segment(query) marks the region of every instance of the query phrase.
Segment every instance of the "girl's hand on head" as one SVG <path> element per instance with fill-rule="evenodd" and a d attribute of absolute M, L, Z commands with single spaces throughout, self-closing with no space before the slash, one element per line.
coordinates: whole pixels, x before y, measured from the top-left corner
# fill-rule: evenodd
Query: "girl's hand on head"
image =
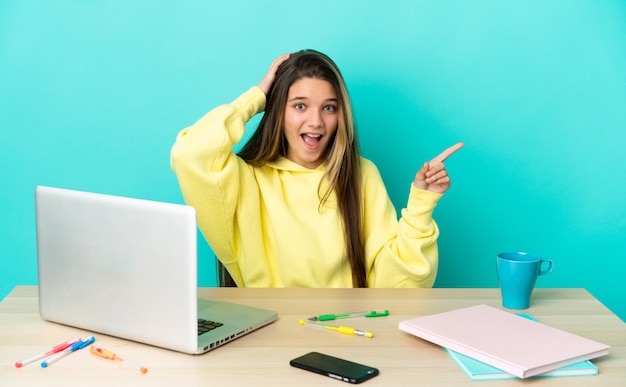
<path fill-rule="evenodd" d="M 443 163 L 447 158 L 464 146 L 464 142 L 459 142 L 446 150 L 429 162 L 425 162 L 424 164 L 417 173 L 413 184 L 416 188 L 442 194 L 448 190 L 450 186 L 450 179 Z"/>
<path fill-rule="evenodd" d="M 264 92 L 266 96 L 267 96 L 272 85 L 275 79 L 277 70 L 282 63 L 289 59 L 290 55 L 289 53 L 280 56 L 273 61 L 269 68 L 267 73 L 257 86 Z"/>

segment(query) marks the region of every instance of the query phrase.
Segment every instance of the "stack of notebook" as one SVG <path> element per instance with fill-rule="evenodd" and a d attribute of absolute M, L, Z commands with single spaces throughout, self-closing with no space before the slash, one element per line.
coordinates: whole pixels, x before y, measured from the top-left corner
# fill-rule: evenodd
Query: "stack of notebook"
<path fill-rule="evenodd" d="M 484 304 L 400 322 L 399 329 L 444 347 L 450 355 L 470 378 L 475 380 L 565 376 L 570 375 L 593 375 L 598 373 L 597 367 L 587 360 L 607 355 L 609 346 L 532 320 L 531 316 L 520 316 Z"/>

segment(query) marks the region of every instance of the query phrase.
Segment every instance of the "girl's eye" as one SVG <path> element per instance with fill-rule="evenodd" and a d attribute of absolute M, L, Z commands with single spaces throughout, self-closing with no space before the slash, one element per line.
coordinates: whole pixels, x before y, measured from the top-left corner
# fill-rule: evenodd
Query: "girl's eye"
<path fill-rule="evenodd" d="M 301 103 L 298 103 L 294 105 L 295 109 L 299 110 L 303 110 L 305 107 L 305 105 Z"/>
<path fill-rule="evenodd" d="M 327 105 L 329 106 L 325 106 L 324 110 L 330 112 L 335 112 L 337 109 L 337 107 L 333 105 Z"/>

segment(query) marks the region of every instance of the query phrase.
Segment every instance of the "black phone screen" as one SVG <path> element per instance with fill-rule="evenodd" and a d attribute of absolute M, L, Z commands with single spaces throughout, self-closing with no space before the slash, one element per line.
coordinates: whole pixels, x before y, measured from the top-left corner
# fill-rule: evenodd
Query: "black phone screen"
<path fill-rule="evenodd" d="M 379 374 L 379 370 L 375 368 L 346 360 L 323 354 L 316 352 L 311 352 L 290 361 L 290 365 L 299 368 L 331 377 L 335 379 L 351 383 L 360 383 L 373 377 Z"/>

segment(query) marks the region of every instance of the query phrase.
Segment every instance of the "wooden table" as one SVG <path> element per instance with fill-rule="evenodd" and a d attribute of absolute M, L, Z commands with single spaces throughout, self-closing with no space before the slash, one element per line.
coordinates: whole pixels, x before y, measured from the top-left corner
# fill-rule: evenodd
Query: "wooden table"
<path fill-rule="evenodd" d="M 0 304 L 0 386 L 120 386 L 253 386 L 340 386 L 348 384 L 288 366 L 289 360 L 310 351 L 316 351 L 377 367 L 381 374 L 366 382 L 365 386 L 470 386 L 483 385 L 582 386 L 626 386 L 626 324 L 584 289 L 535 289 L 529 312 L 541 322 L 611 345 L 610 355 L 594 360 L 600 371 L 598 376 L 589 376 L 501 381 L 472 382 L 441 348 L 400 331 L 397 324 L 402 320 L 483 303 L 501 308 L 499 289 L 259 289 L 199 288 L 199 297 L 214 298 L 275 310 L 280 317 L 276 322 L 204 355 L 192 356 L 95 333 L 97 345 L 148 367 L 148 374 L 142 374 L 117 362 L 102 359 L 84 350 L 74 353 L 43 370 L 37 363 L 17 369 L 13 363 L 68 339 L 88 335 L 83 330 L 44 321 L 39 317 L 37 286 L 17 286 Z M 343 324 L 374 332 L 374 338 L 358 337 L 299 325 L 297 320 L 318 314 L 390 309 L 389 317 L 342 320 Z"/>

